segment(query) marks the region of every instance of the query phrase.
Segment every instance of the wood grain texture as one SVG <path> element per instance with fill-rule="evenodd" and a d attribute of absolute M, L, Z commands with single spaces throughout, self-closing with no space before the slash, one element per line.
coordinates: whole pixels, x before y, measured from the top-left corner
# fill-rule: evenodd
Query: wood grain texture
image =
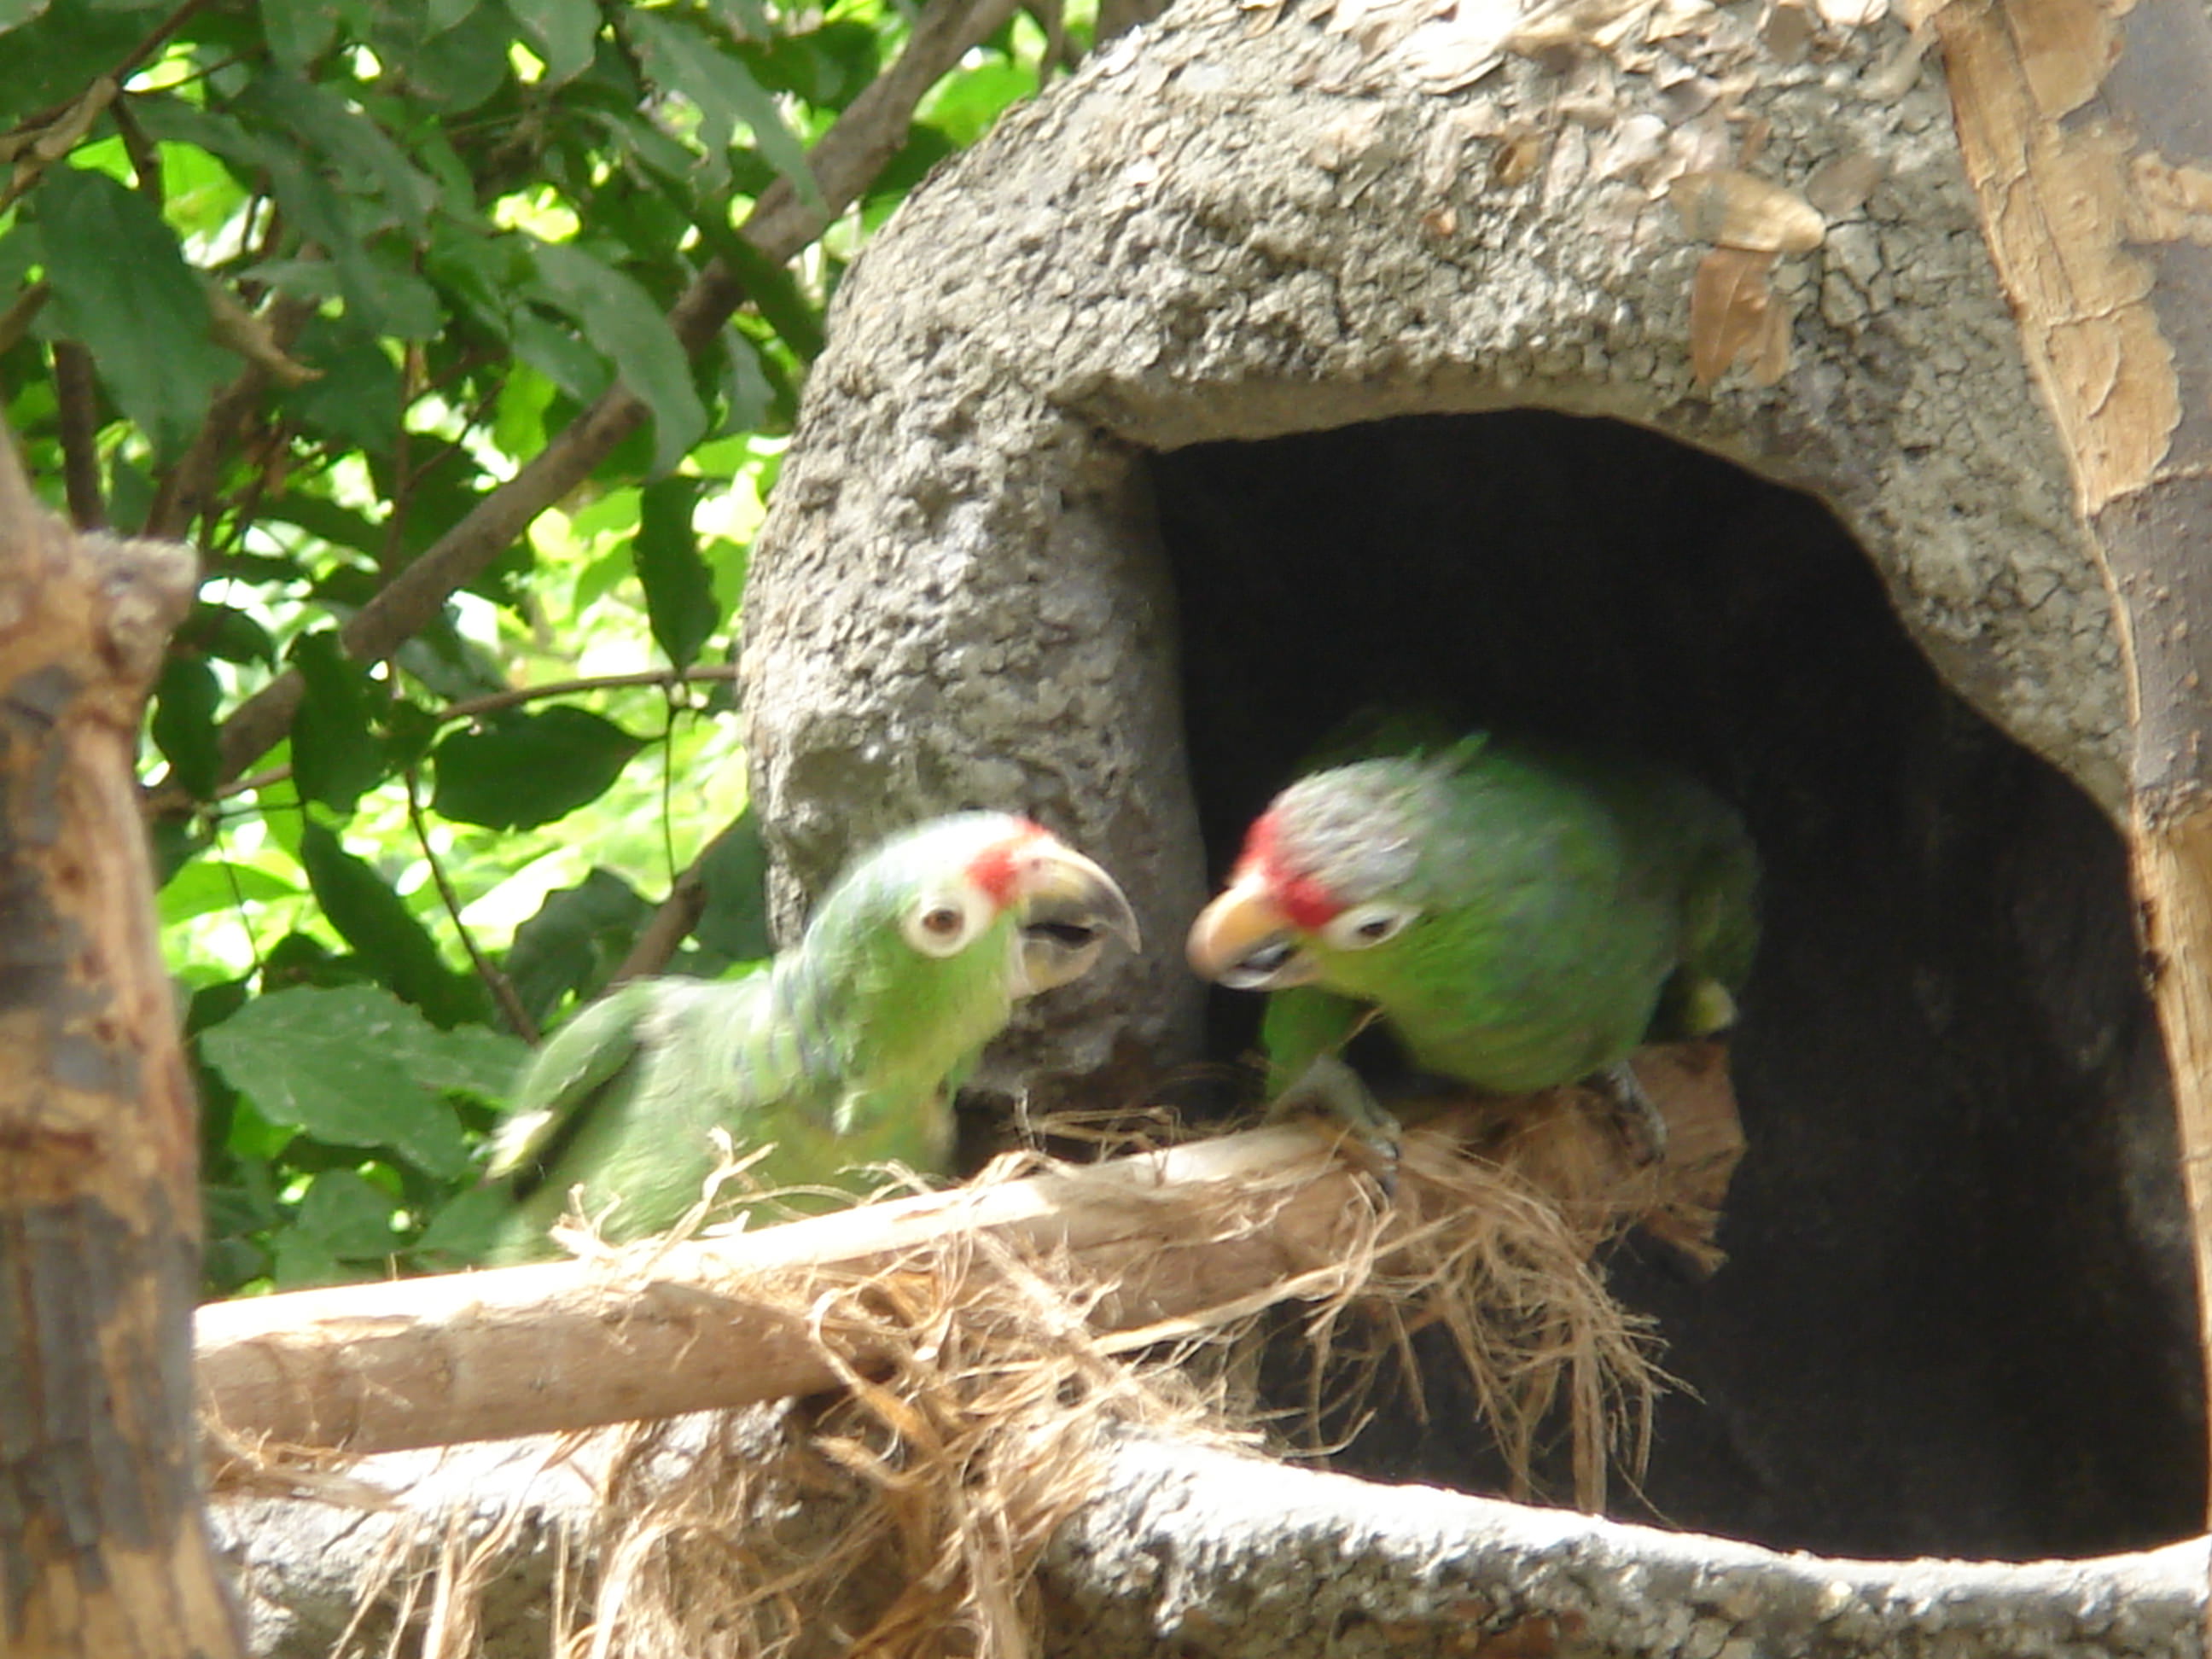
<path fill-rule="evenodd" d="M 191 554 L 170 544 L 76 537 L 36 506 L 11 448 L 0 445 L 0 1653 L 126 1656 L 234 1653 L 241 1639 L 204 1524 L 191 1427 L 189 1315 L 197 1287 L 198 1237 L 195 1112 L 160 955 L 132 766 L 143 696 L 194 587 Z"/>

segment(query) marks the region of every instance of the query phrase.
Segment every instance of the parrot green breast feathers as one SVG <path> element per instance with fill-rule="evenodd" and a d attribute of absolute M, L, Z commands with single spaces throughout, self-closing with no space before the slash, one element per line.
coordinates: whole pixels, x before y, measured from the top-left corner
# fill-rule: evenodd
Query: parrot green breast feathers
<path fill-rule="evenodd" d="M 1756 941 L 1757 855 L 1735 811 L 1688 777 L 1647 762 L 1553 751 L 1477 734 L 1438 753 L 1366 759 L 1310 775 L 1283 791 L 1252 825 L 1228 885 L 1192 927 L 1188 955 L 1200 975 L 1231 987 L 1278 993 L 1267 1024 L 1279 1078 L 1291 1081 L 1375 1010 L 1419 1069 L 1498 1095 L 1528 1092 L 1615 1071 L 1648 1036 L 1704 1036 L 1728 1024 Z"/>
<path fill-rule="evenodd" d="M 896 1159 L 925 1172 L 942 1170 L 951 1146 L 950 1094 L 1020 1000 L 1082 976 L 1100 957 L 1109 934 L 1138 948 L 1137 924 L 1126 896 L 1103 869 L 1026 819 L 999 812 L 967 812 L 931 821 L 888 839 L 851 866 L 819 904 L 798 945 L 741 981 L 640 980 L 620 987 L 572 1018 L 532 1058 L 491 1146 L 488 1178 L 508 1181 L 516 1200 L 489 1255 L 498 1263 L 553 1254 L 547 1235 L 576 1188 L 604 1237 L 616 1243 L 665 1231 L 696 1204 L 720 1158 L 716 1130 L 737 1145 L 769 1146 L 750 1173 L 767 1186 L 823 1185 L 849 1164 Z"/>

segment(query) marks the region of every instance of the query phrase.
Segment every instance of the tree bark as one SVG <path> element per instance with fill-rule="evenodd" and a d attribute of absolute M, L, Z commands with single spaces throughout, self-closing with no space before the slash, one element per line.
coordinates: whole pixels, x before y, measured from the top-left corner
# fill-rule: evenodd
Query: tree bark
<path fill-rule="evenodd" d="M 238 1651 L 241 1637 L 207 1534 L 198 1486 L 189 1340 L 199 1241 L 195 1111 L 155 936 L 149 872 L 131 769 L 144 695 L 193 591 L 191 555 L 169 544 L 76 537 L 36 505 L 12 448 L 0 444 L 0 1652 L 46 1656 L 221 1656 Z"/>
<path fill-rule="evenodd" d="M 2030 1564 L 1851 1560 L 1790 1553 L 1429 1488 L 1382 1485 L 1137 1437 L 1111 1449 L 1094 1493 L 1050 1546 L 1038 1571 L 1043 1613 L 1034 1650 L 1085 1658 L 1324 1659 L 1387 1652 L 1397 1659 L 1537 1659 L 1594 1654 L 1757 1659 L 2046 1655 L 2074 1659 L 2197 1659 L 2207 1544 L 2198 1538 L 2148 1553 Z M 548 1650 L 547 1608 L 565 1560 L 561 1540 L 589 1537 L 599 1504 L 598 1455 L 538 1441 L 374 1458 L 350 1471 L 357 1504 L 389 1494 L 375 1510 L 294 1497 L 239 1497 L 218 1502 L 216 1525 L 244 1571 L 256 1659 L 322 1659 L 352 1625 L 364 1595 L 381 1604 L 365 1628 L 380 1635 L 416 1565 L 447 1570 L 479 1547 L 480 1659 L 538 1659 Z M 417 1585 L 418 1610 L 434 1597 Z"/>
<path fill-rule="evenodd" d="M 2118 617 L 2134 723 L 2130 837 L 2142 942 L 2171 1066 L 2193 1230 L 2208 1376 L 2212 1375 L 2212 564 L 2200 551 L 2212 527 L 2212 138 L 2203 118 L 2203 90 L 2212 84 L 2212 20 L 2191 0 L 2148 0 L 2130 9 L 2087 0 L 1951 0 L 1929 8 L 1945 55 L 1963 156 L 1996 266 L 2017 308 L 2027 358 L 2069 453 L 2078 504 Z"/>
<path fill-rule="evenodd" d="M 1856 1561 L 1822 1558 L 1423 1488 L 1393 1488 L 1139 1440 L 1121 1449 L 1104 1489 L 1056 1539 L 1042 1570 L 1049 1613 L 1041 1653 L 1097 1658 L 1125 1654 L 1316 1656 L 1386 1651 L 1394 1656 L 1710 1655 L 1729 1659 L 1941 1654 L 1954 1659 L 2027 1654 L 2195 1656 L 2207 1552 L 2201 1539 L 2140 1554 L 2030 1564 Z"/>

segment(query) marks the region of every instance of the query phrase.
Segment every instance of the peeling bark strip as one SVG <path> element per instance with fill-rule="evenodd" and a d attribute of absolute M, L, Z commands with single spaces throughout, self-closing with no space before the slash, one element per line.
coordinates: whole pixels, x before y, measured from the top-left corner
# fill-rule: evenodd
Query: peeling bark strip
<path fill-rule="evenodd" d="M 190 553 L 168 544 L 76 537 L 36 506 L 12 448 L 0 440 L 0 1654 L 118 1656 L 232 1655 L 241 1642 L 200 1510 L 191 1423 L 190 1314 L 197 1284 L 198 1219 L 195 1118 L 157 942 L 132 764 L 143 696 L 195 585 Z"/>
<path fill-rule="evenodd" d="M 2204 88 L 2212 85 L 2212 21 L 2193 0 L 1937 0 L 1929 11 L 1945 52 L 1962 154 L 1996 268 L 2017 308 L 2026 354 L 2068 448 L 2079 505 L 2119 617 L 2134 717 L 2132 849 L 2146 950 L 2172 1076 L 2195 1239 L 2208 1376 L 2212 1376 L 2212 758 L 2205 750 L 2212 709 L 2212 565 L 2201 549 L 2212 527 L 2212 128 L 2203 118 Z"/>

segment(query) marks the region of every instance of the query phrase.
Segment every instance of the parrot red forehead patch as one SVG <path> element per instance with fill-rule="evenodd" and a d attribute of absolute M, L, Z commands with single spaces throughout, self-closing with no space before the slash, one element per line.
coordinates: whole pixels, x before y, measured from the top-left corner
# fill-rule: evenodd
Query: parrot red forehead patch
<path fill-rule="evenodd" d="M 1014 832 L 987 846 L 969 863 L 965 872 L 970 882 L 1001 909 L 1013 902 L 1019 877 L 1022 854 L 1039 840 L 1051 841 L 1049 833 L 1031 820 L 1016 819 Z"/>
<path fill-rule="evenodd" d="M 1292 926 L 1304 931 L 1315 932 L 1343 910 L 1344 905 L 1321 880 L 1293 866 L 1283 848 L 1276 813 L 1270 811 L 1254 821 L 1235 875 L 1256 872 L 1273 902 Z"/>

